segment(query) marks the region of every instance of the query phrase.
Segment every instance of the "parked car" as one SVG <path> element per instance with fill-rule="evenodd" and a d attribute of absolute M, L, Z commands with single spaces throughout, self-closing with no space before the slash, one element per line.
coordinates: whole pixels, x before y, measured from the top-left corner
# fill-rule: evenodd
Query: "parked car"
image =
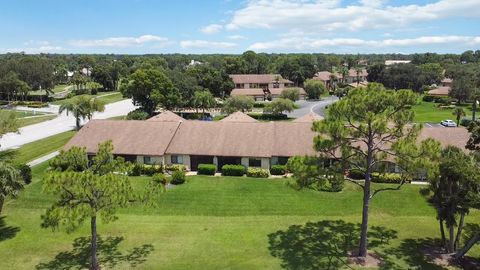
<path fill-rule="evenodd" d="M 455 127 L 458 125 L 452 120 L 444 120 L 441 122 L 441 126 L 442 125 L 446 127 Z"/>

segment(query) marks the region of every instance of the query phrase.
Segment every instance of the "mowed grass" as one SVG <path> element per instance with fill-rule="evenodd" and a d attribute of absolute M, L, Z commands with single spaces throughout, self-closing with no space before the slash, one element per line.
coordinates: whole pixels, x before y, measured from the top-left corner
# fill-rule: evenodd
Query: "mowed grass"
<path fill-rule="evenodd" d="M 125 99 L 120 92 L 100 92 L 96 95 L 84 95 L 92 98 L 96 98 L 102 101 L 106 104 L 117 102 L 122 100 Z M 52 104 L 59 105 L 65 104 L 71 100 L 76 97 L 71 97 L 73 98 L 59 100 L 52 102 Z"/>
<path fill-rule="evenodd" d="M 22 127 L 39 123 L 46 121 L 51 120 L 57 117 L 57 115 L 49 114 L 50 115 L 46 115 L 37 117 L 25 118 L 21 118 L 17 120 L 19 127 Z"/>
<path fill-rule="evenodd" d="M 453 109 L 445 108 L 439 108 L 437 103 L 421 101 L 416 105 L 412 107 L 412 108 L 415 113 L 415 117 L 414 121 L 420 123 L 439 123 L 443 120 L 450 119 L 456 121 L 456 116 L 453 115 Z M 471 110 L 466 106 L 462 106 L 467 115 L 466 118 L 471 117 Z"/>
<path fill-rule="evenodd" d="M 138 262 L 137 269 L 283 269 L 282 265 L 297 265 L 296 269 L 325 269 L 314 265 L 317 259 L 323 258 L 316 246 L 329 240 L 317 237 L 322 228 L 318 227 L 313 230 L 299 230 L 308 222 L 331 221 L 341 220 L 356 223 L 360 221 L 361 193 L 355 185 L 349 185 L 340 193 L 317 192 L 309 190 L 297 191 L 285 184 L 285 180 L 262 180 L 245 178 L 223 177 L 219 178 L 195 176 L 188 177 L 186 184 L 167 189 L 157 207 L 135 206 L 119 211 L 118 220 L 107 224 L 100 222 L 98 230 L 103 239 L 118 237 L 100 256 L 105 262 L 104 269 L 131 269 L 131 263 Z M 0 269 L 30 269 L 41 266 L 45 268 L 69 269 L 88 259 L 80 254 L 88 254 L 88 245 L 71 246 L 74 240 L 89 235 L 89 222 L 72 234 L 40 228 L 40 216 L 52 202 L 52 198 L 41 193 L 41 177 L 47 165 L 42 164 L 34 167 L 35 180 L 22 193 L 18 199 L 8 201 L 3 212 L 5 225 L 11 234 L 0 242 Z M 418 246 L 404 244 L 414 239 L 439 237 L 434 211 L 419 194 L 420 186 L 407 185 L 400 191 L 380 193 L 371 203 L 371 226 L 381 226 L 398 232 L 398 238 L 392 240 L 385 246 L 373 249 L 389 262 L 387 269 L 439 269 L 418 256 Z M 136 190 L 142 189 L 147 178 L 137 177 L 132 179 Z M 474 210 L 467 218 L 466 222 L 480 221 L 480 214 Z M 275 233 L 286 236 L 281 245 L 272 240 Z M 477 247 L 472 254 L 478 257 L 480 253 Z M 130 254 L 145 256 L 143 261 Z M 303 245 L 298 244 L 297 240 L 304 241 Z M 114 256 L 116 264 L 109 260 Z M 284 255 L 275 256 L 279 252 Z"/>
<path fill-rule="evenodd" d="M 61 149 L 73 136 L 75 133 L 75 131 L 68 131 L 39 140 L 24 145 L 13 151 L 15 152 L 14 159 L 15 163 L 26 163 L 40 157 Z"/>

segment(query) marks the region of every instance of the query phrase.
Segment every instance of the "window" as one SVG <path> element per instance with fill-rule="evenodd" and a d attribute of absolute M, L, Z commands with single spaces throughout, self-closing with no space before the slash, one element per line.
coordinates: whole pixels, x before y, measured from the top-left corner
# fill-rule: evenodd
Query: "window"
<path fill-rule="evenodd" d="M 280 165 L 286 165 L 288 161 L 289 158 L 287 157 L 278 157 L 278 159 L 277 164 Z"/>
<path fill-rule="evenodd" d="M 183 156 L 179 155 L 172 155 L 171 158 L 171 163 L 174 164 L 183 164 Z"/>
<path fill-rule="evenodd" d="M 261 159 L 259 158 L 249 158 L 249 167 L 261 167 Z"/>
<path fill-rule="evenodd" d="M 152 158 L 149 156 L 144 156 L 143 159 L 143 163 L 146 164 L 152 164 Z"/>

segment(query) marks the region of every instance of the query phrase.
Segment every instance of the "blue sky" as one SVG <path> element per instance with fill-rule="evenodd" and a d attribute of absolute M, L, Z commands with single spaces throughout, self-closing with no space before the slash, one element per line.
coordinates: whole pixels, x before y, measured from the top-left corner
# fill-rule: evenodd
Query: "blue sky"
<path fill-rule="evenodd" d="M 270 1 L 262 0 L 239 1 L 229 0 L 204 1 L 182 0 L 171 1 L 139 0 L 18 0 L 12 1 L 0 0 L 0 53 L 24 51 L 28 53 L 48 52 L 53 53 L 129 53 L 133 54 L 154 53 L 241 53 L 249 49 L 260 52 L 390 53 L 409 53 L 420 52 L 459 53 L 469 49 L 480 50 L 480 0 L 355 0 L 274 0 Z"/>

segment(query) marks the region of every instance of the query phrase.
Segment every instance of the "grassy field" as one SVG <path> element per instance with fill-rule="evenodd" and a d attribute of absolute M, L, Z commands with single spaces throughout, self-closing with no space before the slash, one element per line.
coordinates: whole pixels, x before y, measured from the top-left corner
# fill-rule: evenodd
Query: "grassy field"
<path fill-rule="evenodd" d="M 102 238 L 100 256 L 104 269 L 129 269 L 135 267 L 142 269 L 326 269 L 327 254 L 336 254 L 338 244 L 348 243 L 351 248 L 355 245 L 360 215 L 361 192 L 353 185 L 349 185 L 340 193 L 315 192 L 309 190 L 297 191 L 285 184 L 285 180 L 264 180 L 228 177 L 219 178 L 195 176 L 187 178 L 187 184 L 168 189 L 156 208 L 137 206 L 119 211 L 118 221 L 107 224 L 100 223 L 98 230 Z M 16 200 L 9 200 L 6 204 L 0 224 L 2 235 L 0 239 L 0 269 L 78 269 L 86 267 L 85 263 L 88 259 L 88 223 L 72 234 L 40 228 L 40 216 L 52 202 L 52 198 L 41 193 L 41 179 L 47 164 L 41 164 L 34 168 L 34 180 Z M 381 193 L 371 202 L 371 248 L 386 260 L 385 269 L 441 269 L 418 254 L 422 243 L 439 235 L 434 211 L 419 193 L 420 186 L 407 185 L 400 191 Z M 466 219 L 467 223 L 480 220 L 479 212 L 472 212 Z M 142 188 L 147 178 L 138 177 L 133 179 L 136 188 Z M 331 258 L 334 263 L 345 259 L 341 252 Z M 478 256 L 480 252 L 477 247 L 472 254 Z M 344 269 L 342 265 L 331 269 Z"/>
<path fill-rule="evenodd" d="M 58 150 L 62 147 L 72 138 L 75 133 L 74 131 L 68 131 L 33 142 L 26 144 L 15 150 L 15 154 L 14 161 L 17 163 L 26 163 L 40 157 Z"/>
<path fill-rule="evenodd" d="M 443 120 L 450 119 L 456 121 L 456 117 L 452 113 L 454 109 L 445 109 L 437 107 L 438 103 L 428 102 L 421 101 L 416 105 L 412 107 L 412 108 L 415 113 L 415 121 L 421 123 L 438 123 Z M 471 117 L 471 109 L 466 106 L 462 106 L 467 114 L 467 117 Z"/>
<path fill-rule="evenodd" d="M 56 85 L 53 90 L 53 93 L 58 93 L 66 90 L 67 87 L 69 87 L 69 85 L 63 84 L 58 84 L 60 85 Z M 44 95 L 47 93 L 43 90 L 36 90 L 38 91 L 33 91 L 28 94 L 32 95 Z"/>
<path fill-rule="evenodd" d="M 50 114 L 42 116 L 29 118 L 21 118 L 17 120 L 19 127 L 22 127 L 39 123 L 46 121 L 51 120 L 57 117 L 57 115 Z"/>
<path fill-rule="evenodd" d="M 84 95 L 86 96 L 98 98 L 98 99 L 103 101 L 107 104 L 123 100 L 124 99 L 121 93 L 119 92 L 99 92 L 99 94 L 95 95 Z M 68 99 L 59 100 L 52 102 L 52 104 L 59 105 L 65 104 L 65 103 L 69 102 L 72 98 Z"/>

